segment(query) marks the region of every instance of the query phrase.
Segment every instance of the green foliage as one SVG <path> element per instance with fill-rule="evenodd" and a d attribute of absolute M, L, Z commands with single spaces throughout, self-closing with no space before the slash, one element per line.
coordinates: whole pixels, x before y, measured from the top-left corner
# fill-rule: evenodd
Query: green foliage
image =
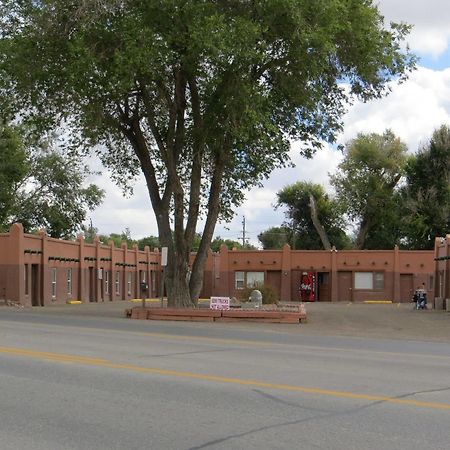
<path fill-rule="evenodd" d="M 275 288 L 271 285 L 259 283 L 252 287 L 247 287 L 243 289 L 243 290 L 239 292 L 239 299 L 244 302 L 249 300 L 252 291 L 256 289 L 260 291 L 262 295 L 262 300 L 263 304 L 278 304 L 280 300 L 279 295 Z"/>
<path fill-rule="evenodd" d="M 375 134 L 360 134 L 346 145 L 345 158 L 339 166 L 338 172 L 331 177 L 331 182 L 336 190 L 338 201 L 342 204 L 347 215 L 357 226 L 356 248 L 361 249 L 376 249 L 391 248 L 399 242 L 400 234 L 399 224 L 400 218 L 396 191 L 405 169 L 407 147 L 388 129 L 383 135 Z"/>
<path fill-rule="evenodd" d="M 403 238 L 402 243 L 404 247 L 415 249 L 430 249 L 434 248 L 435 237 L 446 235 L 450 229 L 450 127 L 443 126 L 434 132 L 428 144 L 423 147 L 417 154 L 410 158 L 406 166 L 406 182 L 401 191 L 402 221 Z"/>
<path fill-rule="evenodd" d="M 237 241 L 229 239 L 222 239 L 219 235 L 212 240 L 211 245 L 211 250 L 214 252 L 219 252 L 222 245 L 225 245 L 230 251 L 234 248 L 239 249 L 243 249 L 242 244 Z"/>
<path fill-rule="evenodd" d="M 340 249 L 349 247 L 350 243 L 344 229 L 345 227 L 343 211 L 341 205 L 336 201 L 328 196 L 321 185 L 307 182 L 297 182 L 285 187 L 277 193 L 278 198 L 277 207 L 282 206 L 286 208 L 286 216 L 288 220 L 283 226 L 290 229 L 290 243 L 293 248 L 300 249 L 324 249 L 323 244 L 315 227 L 311 216 L 310 195 L 314 197 L 316 203 L 317 215 L 330 241 L 330 243 Z"/>
<path fill-rule="evenodd" d="M 44 227 L 51 237 L 60 238 L 70 238 L 80 229 L 88 211 L 92 210 L 101 203 L 104 193 L 94 184 L 84 186 L 85 181 L 90 172 L 86 166 L 57 150 L 54 139 L 35 140 L 26 127 L 15 127 L 2 125 L 0 141 L 0 182 L 1 186 L 0 217 L 0 225 L 3 229 L 7 228 L 14 222 L 22 222 L 26 233 Z"/>
<path fill-rule="evenodd" d="M 15 203 L 16 192 L 29 170 L 29 164 L 20 134 L 17 128 L 5 124 L 0 121 L 0 231 L 7 231 L 9 225 L 8 220 Z"/>
<path fill-rule="evenodd" d="M 258 235 L 258 239 L 261 243 L 264 250 L 280 249 L 286 244 L 292 244 L 292 228 L 285 226 L 279 227 L 272 227 L 264 231 Z"/>
<path fill-rule="evenodd" d="M 140 250 L 144 250 L 147 245 L 152 252 L 155 249 L 160 247 L 159 241 L 157 237 L 153 236 L 149 236 L 138 240 L 137 243 Z"/>

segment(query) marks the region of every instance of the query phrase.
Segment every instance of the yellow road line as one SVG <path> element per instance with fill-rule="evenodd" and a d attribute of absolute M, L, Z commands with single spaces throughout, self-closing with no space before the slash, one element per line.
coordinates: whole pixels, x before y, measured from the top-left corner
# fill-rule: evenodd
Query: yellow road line
<path fill-rule="evenodd" d="M 215 382 L 279 390 L 351 399 L 365 400 L 379 402 L 444 410 L 450 410 L 450 404 L 446 403 L 427 402 L 376 395 L 365 394 L 316 388 L 311 388 L 299 386 L 234 378 L 180 371 L 144 367 L 133 365 L 116 363 L 103 359 L 99 359 L 67 354 L 44 352 L 18 348 L 0 347 L 0 353 L 8 354 L 17 356 L 48 360 L 60 362 L 71 362 L 94 366 L 98 366 L 116 369 L 127 370 L 135 372 L 146 373 Z"/>

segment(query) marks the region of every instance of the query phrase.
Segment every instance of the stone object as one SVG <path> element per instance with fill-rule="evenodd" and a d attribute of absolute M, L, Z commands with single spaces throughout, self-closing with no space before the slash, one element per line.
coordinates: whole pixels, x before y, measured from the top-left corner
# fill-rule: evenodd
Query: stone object
<path fill-rule="evenodd" d="M 260 309 L 262 306 L 262 295 L 260 291 L 258 290 L 253 290 L 250 295 L 248 302 L 243 303 L 243 309 Z"/>

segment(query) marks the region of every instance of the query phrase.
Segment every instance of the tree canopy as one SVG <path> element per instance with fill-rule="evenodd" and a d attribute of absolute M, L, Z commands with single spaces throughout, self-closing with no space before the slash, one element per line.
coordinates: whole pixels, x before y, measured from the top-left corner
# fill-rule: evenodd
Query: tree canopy
<path fill-rule="evenodd" d="M 400 239 L 398 197 L 394 194 L 404 173 L 404 169 L 407 159 L 407 146 L 388 129 L 382 136 L 376 133 L 366 134 L 360 134 L 346 145 L 344 160 L 340 164 L 337 173 L 331 177 L 331 182 L 336 190 L 337 197 L 349 218 L 356 224 L 356 233 L 355 246 L 359 249 L 369 249 L 392 248 Z"/>
<path fill-rule="evenodd" d="M 234 0 L 149 0 L 137 2 L 126 0 L 81 0 L 69 2 L 61 0 L 4 0 L 1 7 L 0 78 L 4 84 L 0 88 L 22 108 L 22 114 L 39 116 L 39 124 L 48 126 L 61 121 L 76 130 L 74 144 L 91 147 L 99 143 L 104 163 L 115 168 L 116 178 L 124 183 L 139 169 L 143 171 L 158 226 L 160 244 L 169 248 L 166 284 L 170 305 L 190 306 L 196 303 L 202 284 L 203 267 L 217 220 L 229 218 L 247 189 L 256 185 L 275 168 L 286 164 L 291 140 L 297 139 L 307 143 L 305 153 L 311 155 L 322 139 L 333 140 L 346 105 L 354 95 L 366 100 L 384 95 L 389 89 L 387 82 L 394 78 L 401 80 L 414 64 L 414 57 L 401 45 L 410 28 L 404 24 L 385 25 L 376 5 L 370 0 L 309 0 L 301 2 L 289 0 L 243 2 Z M 189 255 L 200 218 L 204 224 L 201 241 L 188 286 Z"/>
<path fill-rule="evenodd" d="M 293 242 L 292 238 L 293 234 L 293 230 L 288 226 L 282 226 L 278 227 L 271 227 L 265 230 L 258 235 L 258 239 L 262 245 L 264 250 L 276 249 L 280 249 L 286 244 L 292 244 Z"/>
<path fill-rule="evenodd" d="M 450 127 L 444 125 L 435 131 L 428 143 L 421 148 L 408 162 L 405 168 L 406 183 L 401 190 L 401 226 L 403 233 L 403 247 L 417 249 L 433 249 L 436 236 L 445 236 L 450 231 Z"/>

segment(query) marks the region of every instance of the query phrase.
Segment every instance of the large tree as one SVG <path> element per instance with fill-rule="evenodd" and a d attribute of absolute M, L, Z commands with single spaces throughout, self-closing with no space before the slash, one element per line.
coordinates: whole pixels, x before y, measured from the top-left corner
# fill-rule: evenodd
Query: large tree
<path fill-rule="evenodd" d="M 196 304 L 202 285 L 203 268 L 217 220 L 229 218 L 247 189 L 260 183 L 263 177 L 287 161 L 290 143 L 294 138 L 309 143 L 307 153 L 311 154 L 321 139 L 332 139 L 341 126 L 341 117 L 349 98 L 356 95 L 365 100 L 380 96 L 388 90 L 388 80 L 402 77 L 414 64 L 414 59 L 401 45 L 410 27 L 403 24 L 386 25 L 372 0 L 259 0 L 250 2 L 237 0 L 73 0 L 3 0 L 1 14 L 0 72 L 8 94 L 19 101 L 26 114 L 37 113 L 49 122 L 65 120 L 88 145 L 102 144 L 104 162 L 115 167 L 117 178 L 126 181 L 139 167 L 144 175 L 158 227 L 160 244 L 169 248 L 166 283 L 169 305 L 191 306 Z M 189 255 L 200 219 L 203 219 L 202 239 L 187 283 Z"/>
<path fill-rule="evenodd" d="M 406 248 L 421 249 L 433 249 L 436 236 L 444 236 L 450 231 L 450 128 L 444 125 L 434 132 L 429 142 L 425 145 L 409 160 L 405 170 L 406 176 L 406 182 L 401 191 L 402 219 L 403 239 L 402 243 Z"/>
<path fill-rule="evenodd" d="M 284 226 L 290 230 L 290 239 L 295 248 L 306 249 L 329 249 L 333 246 L 340 248 L 346 248 L 350 245 L 350 241 L 345 232 L 345 222 L 340 205 L 326 193 L 321 185 L 308 182 L 297 182 L 285 187 L 277 193 L 278 199 L 277 205 L 285 207 L 287 220 Z"/>
<path fill-rule="evenodd" d="M 375 133 L 367 134 L 360 134 L 346 145 L 344 159 L 339 166 L 337 173 L 331 177 L 331 182 L 335 187 L 338 199 L 345 209 L 347 215 L 356 225 L 356 249 L 375 249 L 392 248 L 400 239 L 400 221 L 397 191 L 401 179 L 403 175 L 407 158 L 407 146 L 389 130 L 381 135 Z"/>

